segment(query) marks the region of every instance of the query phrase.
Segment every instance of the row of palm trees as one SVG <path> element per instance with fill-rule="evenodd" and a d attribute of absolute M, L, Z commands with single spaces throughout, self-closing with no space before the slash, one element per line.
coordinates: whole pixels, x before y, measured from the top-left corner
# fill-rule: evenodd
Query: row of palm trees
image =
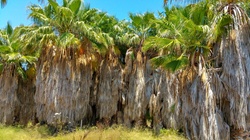
<path fill-rule="evenodd" d="M 43 72 L 58 72 L 58 68 L 64 68 L 66 63 L 70 65 L 81 59 L 72 59 L 68 57 L 82 57 L 90 63 L 93 70 L 101 73 L 99 63 L 102 58 L 106 60 L 113 59 L 109 56 L 120 56 L 120 60 L 123 64 L 125 55 L 128 49 L 138 53 L 137 57 L 135 57 L 136 53 L 127 53 L 132 58 L 150 58 L 153 66 L 164 68 L 170 71 L 174 72 L 181 69 L 190 68 L 198 73 L 198 77 L 202 75 L 200 71 L 210 69 L 218 68 L 222 67 L 219 61 L 225 61 L 217 58 L 219 53 L 215 51 L 224 49 L 228 52 L 226 46 L 222 41 L 235 42 L 236 36 L 239 43 L 240 29 L 246 25 L 249 25 L 249 7 L 247 1 L 204 1 L 184 7 L 172 8 L 165 8 L 165 11 L 156 16 L 152 13 L 138 14 L 130 14 L 130 21 L 119 21 L 114 17 L 110 16 L 103 12 L 84 6 L 82 0 L 64 0 L 62 6 L 53 0 L 48 0 L 48 4 L 43 8 L 37 5 L 32 5 L 28 7 L 31 12 L 29 16 L 33 21 L 33 26 L 19 26 L 14 29 L 8 24 L 5 29 L 0 30 L 0 72 L 9 64 L 14 64 L 19 75 L 24 79 L 29 77 L 31 69 L 38 68 L 37 84 L 41 84 L 39 80 L 39 73 L 41 80 L 49 74 Z M 63 64 L 62 67 L 56 67 L 56 70 L 46 71 L 46 68 L 57 61 L 54 56 L 63 57 L 58 64 Z M 210 89 L 208 81 L 199 83 L 206 86 L 206 92 Z M 230 97 L 234 101 L 239 93 L 230 92 L 229 95 L 235 95 Z M 44 87 L 46 88 L 51 85 L 45 85 L 54 79 L 53 74 L 51 79 L 48 78 Z M 206 102 L 210 100 L 217 102 L 215 98 L 203 99 L 199 97 L 202 101 Z M 208 79 L 204 71 L 201 80 Z M 215 105 L 208 105 L 207 108 L 215 108 Z M 52 50 L 54 53 L 46 53 L 46 50 Z M 197 88 L 197 79 L 193 87 Z M 215 82 L 215 87 L 222 85 Z M 228 82 L 227 79 L 223 81 L 223 85 Z M 224 65 L 224 73 L 228 67 Z M 219 90 L 213 94 L 221 94 Z M 54 97 L 53 92 L 47 92 Z M 95 67 L 91 62 L 96 61 Z M 78 79 L 80 84 L 83 79 Z M 86 72 L 82 68 L 77 69 Z M 181 97 L 181 91 L 177 96 Z M 203 104 L 197 106 L 203 108 Z M 74 51 L 64 52 L 71 49 Z M 71 68 L 74 70 L 78 65 Z M 188 103 L 183 100 L 184 105 Z M 114 67 L 107 67 L 108 70 Z M 237 75 L 233 73 L 231 77 Z M 57 52 L 59 55 L 52 54 Z M 53 51 L 57 49 L 62 51 Z M 238 127 L 235 124 L 229 124 Z M 212 82 L 213 78 L 209 77 Z M 249 31 L 249 28 L 244 29 Z M 114 61 L 107 61 L 112 63 Z M 205 93 L 201 95 L 208 95 Z M 230 59 L 229 57 L 224 59 Z M 216 73 L 215 75 L 221 75 Z M 60 78 L 65 80 L 66 78 Z M 69 79 L 74 81 L 75 79 Z M 55 84 L 61 84 L 60 82 Z"/>
<path fill-rule="evenodd" d="M 158 56 L 153 58 L 152 61 L 157 67 L 161 67 L 175 71 L 189 65 L 194 67 L 199 56 L 201 56 L 204 63 L 211 54 L 211 49 L 214 43 L 220 40 L 223 35 L 230 33 L 238 26 L 245 24 L 248 20 L 248 16 L 242 7 L 246 7 L 247 3 L 235 1 L 228 1 L 228 3 L 224 3 L 216 1 L 203 1 L 197 4 L 190 5 L 184 8 L 174 8 L 170 9 L 166 8 L 165 12 L 161 13 L 157 19 L 153 13 L 137 14 L 130 14 L 131 22 L 122 21 L 118 21 L 115 17 L 109 16 L 105 13 L 89 7 L 84 6 L 81 0 L 65 0 L 61 7 L 55 0 L 48 0 L 49 4 L 43 8 L 37 5 L 32 5 L 27 8 L 31 11 L 29 16 L 35 23 L 31 26 L 21 26 L 14 29 L 8 24 L 6 29 L 1 30 L 0 51 L 1 49 L 1 66 L 5 63 L 15 61 L 21 67 L 26 63 L 30 65 L 39 58 L 39 52 L 43 46 L 74 47 L 79 48 L 79 51 L 91 53 L 96 52 L 103 54 L 110 49 L 116 50 L 118 54 L 124 54 L 129 47 L 142 48 L 144 52 L 151 50 L 159 52 Z"/>

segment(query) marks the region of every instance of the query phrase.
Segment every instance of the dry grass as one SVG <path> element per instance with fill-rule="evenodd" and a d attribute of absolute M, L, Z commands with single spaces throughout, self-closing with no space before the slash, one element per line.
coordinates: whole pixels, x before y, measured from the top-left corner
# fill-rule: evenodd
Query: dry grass
<path fill-rule="evenodd" d="M 127 129 L 123 127 L 119 126 L 109 128 L 105 129 L 100 129 L 93 127 L 86 129 L 76 130 L 75 132 L 66 134 L 60 133 L 56 136 L 51 136 L 50 137 L 48 128 L 45 126 L 38 126 L 25 128 L 5 126 L 0 126 L 0 140 L 185 140 L 185 137 L 178 134 L 176 131 L 172 130 L 161 130 L 161 132 L 159 136 L 155 136 L 152 132 L 151 130 L 147 129 L 141 130 L 143 129 Z"/>

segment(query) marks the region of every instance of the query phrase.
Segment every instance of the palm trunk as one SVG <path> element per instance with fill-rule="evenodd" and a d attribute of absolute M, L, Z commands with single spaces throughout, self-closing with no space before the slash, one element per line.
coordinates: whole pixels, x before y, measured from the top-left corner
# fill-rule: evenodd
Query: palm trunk
<path fill-rule="evenodd" d="M 130 127 L 133 126 L 141 126 L 145 125 L 146 121 L 146 115 L 148 108 L 150 97 L 152 93 L 152 72 L 146 57 L 140 50 L 134 54 L 132 50 L 128 50 L 125 60 L 126 64 L 123 75 L 123 93 L 125 98 L 124 105 L 124 124 Z"/>
<path fill-rule="evenodd" d="M 117 57 L 110 51 L 107 55 L 106 53 L 106 58 L 101 62 L 100 66 L 99 75 L 99 79 L 98 83 L 96 83 L 98 88 L 97 91 L 97 101 L 96 99 L 97 107 L 97 116 L 101 122 L 102 120 L 105 125 L 109 125 L 112 123 L 117 123 L 117 119 L 123 119 L 121 118 L 117 118 L 117 114 L 120 110 L 121 112 L 120 103 L 121 95 L 120 91 L 121 91 L 122 78 L 121 71 L 122 71 L 121 66 Z"/>
<path fill-rule="evenodd" d="M 35 89 L 34 77 L 29 79 L 24 80 L 17 74 L 16 69 L 17 68 L 14 64 L 5 65 L 3 72 L 0 75 L 0 122 L 4 124 L 8 124 L 10 125 L 16 123 L 24 125 L 26 125 L 29 121 L 34 122 L 35 120 L 35 109 L 34 111 L 35 103 L 33 97 L 34 97 Z"/>
<path fill-rule="evenodd" d="M 225 120 L 231 128 L 231 136 L 240 136 L 241 133 L 236 134 L 234 131 L 246 131 L 250 129 L 249 111 L 250 111 L 249 105 L 250 81 L 250 49 L 249 47 L 250 43 L 249 32 L 247 32 L 249 25 L 244 25 L 234 31 L 235 35 L 236 33 L 235 38 L 230 38 L 226 37 L 222 39 L 222 41 L 219 47 L 215 52 L 217 52 L 219 57 L 216 62 L 216 66 L 221 66 L 222 72 L 218 73 L 218 78 L 219 76 L 222 86 L 223 87 L 215 87 L 218 88 L 223 88 L 220 94 L 224 96 L 224 99 L 219 100 L 220 106 L 225 117 Z"/>
<path fill-rule="evenodd" d="M 90 100 L 90 88 L 92 84 L 92 73 L 91 66 L 87 65 L 88 57 L 84 55 L 77 55 L 77 49 L 69 48 L 57 48 L 49 47 L 44 49 L 39 60 L 37 70 L 36 92 L 35 96 L 37 116 L 39 121 L 44 121 L 51 125 L 64 125 L 70 123 L 69 125 L 74 125 L 80 122 L 88 119 L 91 115 L 91 108 L 89 104 Z"/>

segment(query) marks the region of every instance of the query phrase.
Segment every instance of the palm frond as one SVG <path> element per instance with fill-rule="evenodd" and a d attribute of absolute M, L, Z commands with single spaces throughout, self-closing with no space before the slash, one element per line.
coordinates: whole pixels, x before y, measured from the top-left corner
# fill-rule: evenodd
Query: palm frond
<path fill-rule="evenodd" d="M 49 3 L 53 8 L 56 12 L 57 13 L 59 13 L 59 10 L 58 10 L 60 6 L 58 4 L 55 0 L 48 0 Z"/>
<path fill-rule="evenodd" d="M 7 24 L 6 29 L 7 35 L 11 36 L 13 32 L 13 29 L 10 23 L 8 21 Z"/>
<path fill-rule="evenodd" d="M 32 5 L 27 8 L 31 11 L 31 12 L 28 17 L 32 19 L 34 22 L 38 24 L 43 23 L 48 23 L 50 22 L 50 18 L 48 18 L 43 10 L 40 6 L 36 5 Z"/>
<path fill-rule="evenodd" d="M 13 49 L 9 46 L 0 45 L 0 54 L 4 54 L 8 53 L 13 52 Z"/>
<path fill-rule="evenodd" d="M 79 45 L 79 42 L 81 42 L 77 39 L 79 38 L 77 38 L 71 33 L 65 33 L 61 35 L 59 39 L 59 44 L 58 42 L 59 46 L 66 47 L 73 45 L 74 46 L 75 45 Z"/>
<path fill-rule="evenodd" d="M 72 11 L 70 11 L 72 10 L 66 7 L 59 7 L 61 8 L 57 8 L 59 9 L 59 14 L 61 15 L 58 15 L 58 18 L 73 18 L 73 16 L 74 16 Z"/>
<path fill-rule="evenodd" d="M 69 7 L 71 11 L 75 14 L 80 10 L 80 8 L 82 1 L 80 0 L 71 0 L 68 7 Z"/>
<path fill-rule="evenodd" d="M 163 55 L 165 56 L 161 56 L 155 57 L 151 59 L 151 64 L 152 62 L 153 66 L 157 67 L 161 67 L 165 69 L 170 70 L 173 72 L 183 68 L 183 67 L 187 66 L 188 62 L 188 58 L 182 55 L 178 57 L 171 55 Z"/>
<path fill-rule="evenodd" d="M 161 49 L 165 49 L 171 47 L 174 43 L 175 39 L 164 38 L 156 37 L 150 37 L 148 38 L 147 38 L 144 45 L 142 49 L 143 49 L 144 52 L 148 51 L 151 48 L 155 48 L 159 50 Z"/>
<path fill-rule="evenodd" d="M 28 62 L 29 64 L 33 64 L 39 59 L 35 56 L 21 56 L 19 59 L 20 62 Z"/>

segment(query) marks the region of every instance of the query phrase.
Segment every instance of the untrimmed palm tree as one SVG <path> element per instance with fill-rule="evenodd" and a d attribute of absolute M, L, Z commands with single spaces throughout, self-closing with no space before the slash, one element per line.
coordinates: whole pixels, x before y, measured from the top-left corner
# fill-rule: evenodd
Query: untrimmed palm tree
<path fill-rule="evenodd" d="M 183 66 L 180 64 L 190 64 L 186 62 L 180 60 L 186 56 L 190 57 L 189 59 L 192 66 L 194 65 L 194 58 L 197 50 L 202 50 L 204 58 L 204 52 L 208 52 L 209 49 L 213 49 L 213 44 L 221 40 L 222 36 L 232 31 L 236 28 L 239 28 L 238 25 L 245 25 L 248 21 L 248 17 L 244 10 L 236 3 L 239 1 L 205 1 L 195 5 L 190 5 L 184 8 L 178 8 L 177 10 L 167 10 L 166 17 L 169 19 L 156 23 L 162 28 L 167 27 L 164 29 L 160 29 L 159 31 L 161 35 L 158 34 L 158 36 L 164 36 L 164 33 L 168 32 L 168 38 L 165 33 L 165 37 L 171 40 L 160 40 L 154 37 L 152 37 L 144 48 L 146 50 L 152 46 L 157 47 L 157 43 L 160 50 L 167 48 L 171 50 L 169 46 L 174 46 L 179 47 L 184 45 L 185 50 L 182 50 L 183 53 L 178 55 L 173 58 L 172 53 L 170 58 L 168 59 L 162 56 L 153 59 L 157 66 L 163 64 L 168 67 L 169 66 L 175 66 L 180 68 Z M 172 44 L 173 39 L 176 39 L 179 38 L 176 45 Z M 174 11 L 180 11 L 173 14 L 170 14 Z M 191 55 L 184 54 L 189 52 Z M 177 62 L 173 65 L 172 61 Z M 177 14 L 180 18 L 176 18 Z M 191 49 L 192 47 L 192 51 L 188 50 L 186 49 Z M 163 63 L 164 59 L 166 63 Z M 170 65 L 165 65 L 169 63 Z M 151 40 L 151 44 L 149 43 Z"/>
<path fill-rule="evenodd" d="M 145 39 L 151 35 L 155 35 L 155 28 L 153 26 L 153 21 L 156 19 L 153 13 L 150 13 L 148 12 L 144 14 L 131 14 L 129 15 L 131 20 L 131 28 L 134 34 L 135 32 L 136 36 L 130 39 L 129 41 L 134 44 L 134 46 L 138 47 L 140 50 L 143 45 L 145 40 Z"/>
<path fill-rule="evenodd" d="M 204 1 L 207 6 L 200 10 L 196 11 L 198 8 L 196 4 L 189 6 L 191 8 L 187 11 L 195 11 L 184 15 L 190 15 L 189 19 L 190 19 L 197 25 L 206 25 L 204 29 L 208 31 L 207 37 L 201 43 L 211 50 L 208 56 L 212 56 L 210 60 L 205 59 L 205 67 L 198 69 L 202 71 L 195 75 L 195 80 L 191 79 L 184 82 L 188 89 L 185 89 L 188 94 L 184 99 L 183 102 L 185 110 L 195 110 L 194 112 L 190 111 L 183 113 L 191 115 L 185 115 L 186 130 L 187 136 L 191 139 L 228 139 L 236 137 L 241 137 L 243 131 L 247 131 L 249 122 L 247 118 L 249 117 L 249 110 L 245 109 L 249 106 L 249 101 L 247 93 L 249 93 L 248 82 L 249 84 L 249 72 L 248 68 L 249 58 L 249 48 L 247 44 L 249 44 L 249 18 L 244 9 L 243 4 L 250 1 L 244 0 L 240 1 L 238 0 L 216 0 L 212 1 Z M 221 112 L 216 117 L 209 115 L 211 114 L 206 112 Z M 214 126 L 221 126 L 216 131 Z M 199 56 L 202 49 L 198 49 Z M 155 46 L 160 46 L 158 41 Z M 205 18 L 201 21 L 200 16 Z M 223 95 L 223 97 L 219 97 L 216 95 Z M 204 12 L 206 16 L 201 16 Z M 192 119 L 194 118 L 203 118 L 201 119 Z M 164 59 L 163 62 L 168 63 Z M 189 103 L 189 99 L 193 101 Z M 168 42 L 166 42 L 165 45 L 166 47 Z M 203 101 L 207 104 L 202 104 Z M 200 64 L 201 60 L 197 62 Z M 200 125 L 192 123 L 195 122 Z M 186 72 L 184 69 L 182 72 Z M 188 85 L 190 81 L 190 87 Z M 218 103 L 224 103 L 219 105 Z M 214 122 L 210 120 L 216 120 Z M 199 132 L 195 130 L 201 130 Z M 206 10 L 208 7 L 209 11 Z"/>
<path fill-rule="evenodd" d="M 185 9 L 174 9 L 170 10 L 166 9 L 166 16 L 160 19 L 155 21 L 155 23 L 158 28 L 157 32 L 157 36 L 153 36 L 148 38 L 144 47 L 142 48 L 145 52 L 153 47 L 160 52 L 160 55 L 152 59 L 153 64 L 158 67 L 161 66 L 165 68 L 170 70 L 175 71 L 189 64 L 187 60 L 195 61 L 193 59 L 197 51 L 202 51 L 202 55 L 207 53 L 209 49 L 206 46 L 205 42 L 207 37 L 208 31 L 207 32 L 208 27 L 205 25 L 199 25 L 195 24 L 193 20 L 188 17 L 184 16 Z"/>
<path fill-rule="evenodd" d="M 23 33 L 20 33 L 20 28 L 18 27 L 13 30 L 13 29 L 9 23 L 6 28 L 4 30 L 0 31 L 0 63 L 2 66 L 3 67 L 6 65 L 13 64 L 17 67 L 16 69 L 18 73 L 22 78 L 26 78 L 26 74 L 25 71 L 26 71 L 34 65 L 37 60 L 38 55 L 37 54 L 36 50 L 31 51 L 30 48 L 25 47 L 26 44 L 23 42 L 25 41 L 20 38 L 22 36 L 23 38 Z"/>

